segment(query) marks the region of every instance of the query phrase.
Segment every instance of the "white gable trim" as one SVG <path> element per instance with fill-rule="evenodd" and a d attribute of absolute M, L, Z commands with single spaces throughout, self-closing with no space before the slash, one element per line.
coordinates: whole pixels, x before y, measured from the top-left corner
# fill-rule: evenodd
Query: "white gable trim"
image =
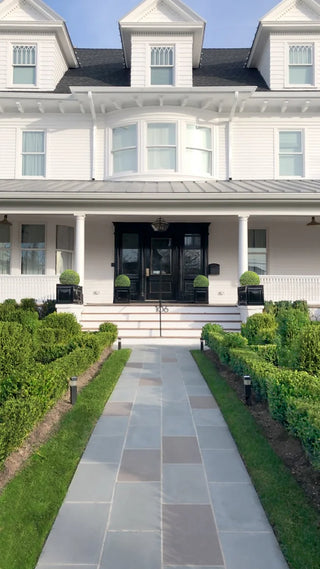
<path fill-rule="evenodd" d="M 320 4 L 315 0 L 284 0 L 269 12 L 260 20 L 251 49 L 247 65 L 249 67 L 255 67 L 256 63 L 256 56 L 261 53 L 265 44 L 267 38 L 272 31 L 309 32 L 320 31 Z M 307 7 L 317 18 L 309 21 L 304 18 L 300 20 L 296 18 L 292 19 L 286 19 L 285 14 L 290 12 L 293 7 L 299 7 L 299 5 Z"/>
<path fill-rule="evenodd" d="M 58 21 L 62 22 L 63 18 L 58 14 L 54 11 L 41 0 L 2 0 L 0 7 L 0 20 L 2 19 L 15 9 L 19 5 L 22 9 L 24 5 L 28 4 L 40 13 L 42 17 L 40 21 L 46 20 L 51 21 Z"/>
<path fill-rule="evenodd" d="M 206 21 L 188 7 L 180 0 L 145 0 L 118 22 L 119 26 L 125 61 L 127 67 L 131 67 L 131 38 L 133 33 L 159 34 L 163 33 L 168 34 L 181 33 L 185 33 L 193 35 L 193 67 L 199 67 Z M 161 9 L 161 7 L 168 10 L 167 14 L 168 18 L 164 22 L 163 18 L 153 21 L 150 15 L 154 9 L 156 17 L 156 9 Z M 170 13 L 177 15 L 170 22 Z"/>

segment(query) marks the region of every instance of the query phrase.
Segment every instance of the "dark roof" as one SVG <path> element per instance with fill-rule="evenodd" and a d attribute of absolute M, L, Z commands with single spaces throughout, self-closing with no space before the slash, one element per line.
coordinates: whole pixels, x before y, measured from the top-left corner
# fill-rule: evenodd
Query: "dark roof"
<path fill-rule="evenodd" d="M 122 49 L 75 49 L 80 66 L 76 69 L 69 69 L 56 87 L 56 93 L 64 93 L 69 92 L 69 87 L 74 86 L 92 87 L 96 86 L 115 87 L 130 87 L 130 70 L 125 68 Z M 257 86 L 259 90 L 269 90 L 263 78 L 256 69 L 247 69 L 245 65 L 250 49 L 203 49 L 200 68 L 194 70 L 194 87 L 227 86 Z"/>

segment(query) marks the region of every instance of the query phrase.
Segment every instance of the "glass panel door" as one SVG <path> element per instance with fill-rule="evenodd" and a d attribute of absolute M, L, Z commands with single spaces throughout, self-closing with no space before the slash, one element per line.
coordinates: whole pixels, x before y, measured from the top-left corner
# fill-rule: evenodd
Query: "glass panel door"
<path fill-rule="evenodd" d="M 175 290 L 175 276 L 173 268 L 173 241 L 171 237 L 157 237 L 150 240 L 150 273 L 147 279 L 148 283 L 148 298 L 151 300 L 156 300 L 160 299 L 167 300 L 174 300 Z"/>

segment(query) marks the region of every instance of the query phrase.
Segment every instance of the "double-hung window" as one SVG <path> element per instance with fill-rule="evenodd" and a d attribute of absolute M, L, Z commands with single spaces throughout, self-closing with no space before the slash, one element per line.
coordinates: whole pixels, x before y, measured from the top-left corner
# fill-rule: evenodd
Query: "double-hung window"
<path fill-rule="evenodd" d="M 22 225 L 21 236 L 21 274 L 36 274 L 41 275 L 45 274 L 45 225 L 29 225 Z"/>
<path fill-rule="evenodd" d="M 302 131 L 279 131 L 279 175 L 282 177 L 302 177 L 304 168 L 303 161 L 303 146 Z"/>
<path fill-rule="evenodd" d="M 147 126 L 147 142 L 148 164 L 147 163 L 148 170 L 165 170 L 176 171 L 176 125 L 173 123 L 149 123 Z"/>
<path fill-rule="evenodd" d="M 128 172 L 137 172 L 137 124 L 134 124 L 123 127 L 118 127 L 113 129 L 113 141 L 112 145 L 113 165 L 113 173 Z"/>
<path fill-rule="evenodd" d="M 298 45 L 289 45 L 289 85 L 314 85 L 314 63 L 313 44 L 300 44 Z"/>
<path fill-rule="evenodd" d="M 267 273 L 267 254 L 266 233 L 266 229 L 249 229 L 248 234 L 248 267 L 250 271 L 254 271 L 258 274 L 263 275 Z"/>
<path fill-rule="evenodd" d="M 10 230 L 10 224 L 9 223 L 5 224 L 0 224 L 0 274 L 10 274 L 10 263 L 11 253 Z"/>
<path fill-rule="evenodd" d="M 195 125 L 187 125 L 187 134 L 186 163 L 187 169 L 191 174 L 206 175 L 212 175 L 212 133 L 211 128 L 203 127 L 199 127 Z"/>
<path fill-rule="evenodd" d="M 22 176 L 45 176 L 45 133 L 42 131 L 24 131 L 22 134 Z"/>
<path fill-rule="evenodd" d="M 74 228 L 70 226 L 58 225 L 56 227 L 56 274 L 61 274 L 64 270 L 73 268 L 73 262 L 74 240 Z"/>
<path fill-rule="evenodd" d="M 151 85 L 174 85 L 174 48 L 169 46 L 158 46 L 156 47 L 151 47 Z"/>
<path fill-rule="evenodd" d="M 13 84 L 22 85 L 36 85 L 36 45 L 13 45 Z"/>

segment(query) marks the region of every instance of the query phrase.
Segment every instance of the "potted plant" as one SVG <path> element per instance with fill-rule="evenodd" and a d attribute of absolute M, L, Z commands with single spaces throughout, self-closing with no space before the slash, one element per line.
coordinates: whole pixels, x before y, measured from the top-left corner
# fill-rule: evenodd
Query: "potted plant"
<path fill-rule="evenodd" d="M 240 278 L 240 285 L 242 285 L 238 287 L 238 305 L 264 305 L 264 294 L 263 285 L 260 284 L 260 278 L 258 274 L 252 271 L 245 271 Z"/>
<path fill-rule="evenodd" d="M 127 275 L 123 274 L 121 274 L 116 277 L 114 287 L 115 285 L 115 302 L 123 302 L 127 303 L 130 302 L 130 289 L 131 283 L 130 279 Z"/>
<path fill-rule="evenodd" d="M 208 302 L 208 290 L 209 282 L 208 278 L 204 275 L 197 275 L 194 280 L 193 282 L 194 292 L 194 302 L 197 303 L 203 303 L 207 304 Z"/>
<path fill-rule="evenodd" d="M 67 269 L 61 273 L 59 280 L 60 284 L 57 284 L 56 295 L 58 304 L 83 304 L 83 297 L 82 286 L 79 286 L 80 278 L 79 274 L 77 272 L 70 269 Z"/>

